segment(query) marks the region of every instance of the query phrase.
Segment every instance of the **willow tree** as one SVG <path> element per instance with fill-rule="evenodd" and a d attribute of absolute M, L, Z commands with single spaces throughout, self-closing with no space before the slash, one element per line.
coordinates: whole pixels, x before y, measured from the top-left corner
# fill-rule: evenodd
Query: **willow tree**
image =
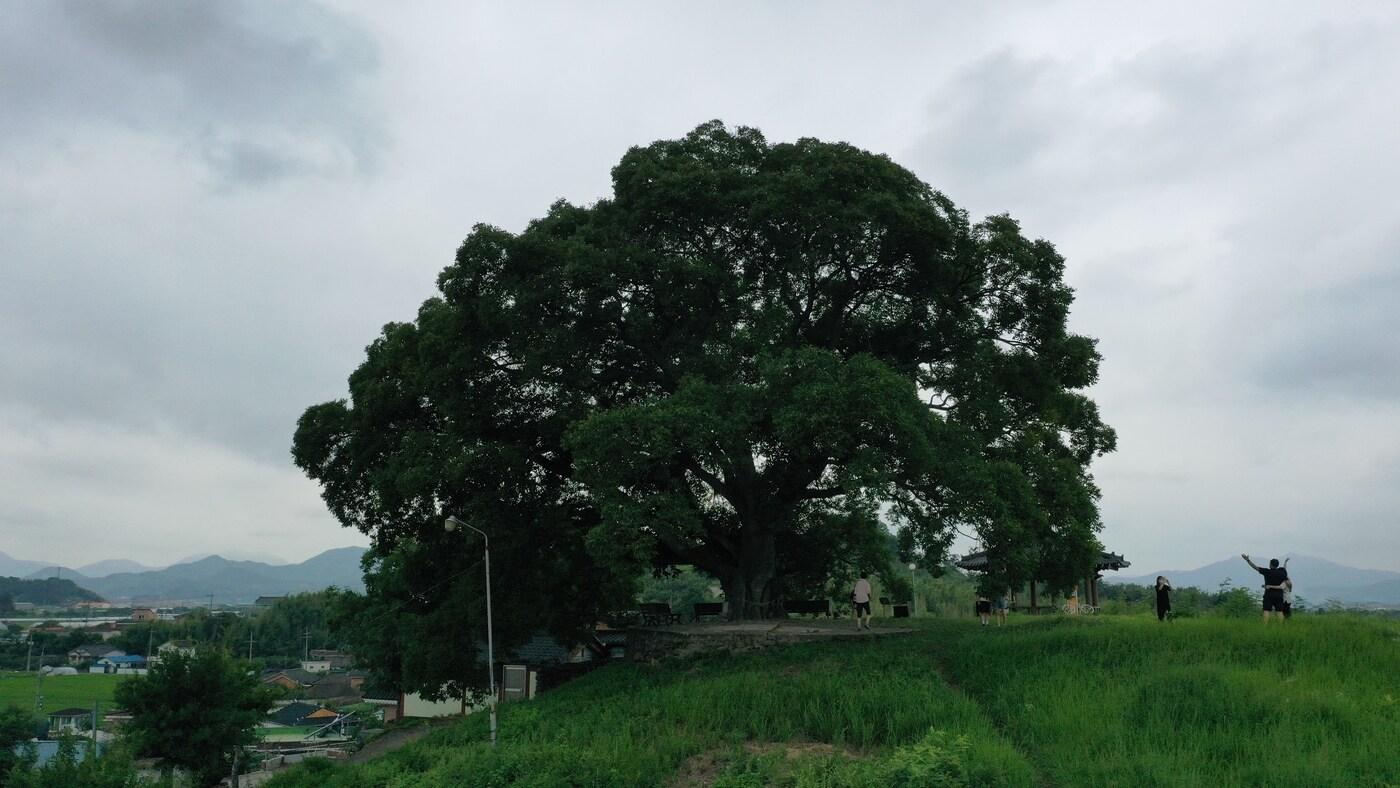
<path fill-rule="evenodd" d="M 757 130 L 711 122 L 678 139 L 630 149 L 613 171 L 613 195 L 586 207 L 558 202 L 520 233 L 475 226 L 413 323 L 388 325 L 350 381 L 351 399 L 311 407 L 299 423 L 293 453 L 342 522 L 371 534 L 380 552 L 409 539 L 436 539 L 444 512 L 471 518 L 526 566 L 582 544 L 565 570 L 634 576 L 645 567 L 690 563 L 719 579 L 734 618 L 779 616 L 787 599 L 860 565 L 877 570 L 889 526 L 931 566 L 939 564 L 958 530 L 976 537 L 1005 562 L 1007 574 L 1067 582 L 1085 573 L 1097 550 L 1097 492 L 1087 467 L 1115 441 L 1083 390 L 1097 379 L 1095 341 L 1066 330 L 1072 292 L 1064 281 L 1064 261 L 1049 242 L 1024 238 L 1015 220 L 999 215 L 976 223 L 942 194 L 884 156 L 813 139 L 770 145 Z"/>

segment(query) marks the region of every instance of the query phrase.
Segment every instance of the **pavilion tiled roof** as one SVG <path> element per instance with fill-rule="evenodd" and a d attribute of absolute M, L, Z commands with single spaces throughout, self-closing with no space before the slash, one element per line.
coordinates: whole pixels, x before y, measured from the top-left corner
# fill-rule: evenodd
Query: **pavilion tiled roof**
<path fill-rule="evenodd" d="M 989 563 L 989 557 L 986 551 L 979 551 L 967 555 L 954 563 L 958 568 L 970 571 L 986 571 Z M 1101 552 L 1099 559 L 1095 565 L 1095 571 L 1116 570 L 1132 566 L 1122 555 L 1108 552 Z"/>

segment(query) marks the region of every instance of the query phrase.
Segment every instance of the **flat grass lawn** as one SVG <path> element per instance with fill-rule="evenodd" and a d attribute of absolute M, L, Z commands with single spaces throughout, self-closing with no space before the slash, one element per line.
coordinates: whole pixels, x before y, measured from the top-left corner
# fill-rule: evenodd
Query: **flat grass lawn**
<path fill-rule="evenodd" d="M 101 674 L 82 674 L 74 676 L 45 676 L 42 681 L 42 691 L 45 713 L 67 708 L 78 708 L 91 709 L 94 702 L 100 702 L 102 710 L 110 710 L 113 706 L 112 697 L 117 685 L 128 677 L 124 676 Z M 17 706 L 31 711 L 34 707 L 36 680 L 34 673 L 14 672 L 0 672 L 0 706 Z"/>
<path fill-rule="evenodd" d="M 1340 616 L 1302 617 L 1266 628 L 1257 620 L 1199 619 L 1160 624 L 1151 618 L 1049 616 L 997 629 L 961 621 L 915 620 L 915 634 L 885 639 L 804 645 L 758 654 L 717 657 L 659 666 L 611 664 L 530 702 L 502 706 L 499 749 L 488 748 L 486 715 L 474 715 L 384 758 L 362 765 L 307 764 L 275 779 L 269 786 L 617 786 L 712 785 L 721 788 L 913 785 L 1026 786 L 1400 786 L 1400 625 Z"/>

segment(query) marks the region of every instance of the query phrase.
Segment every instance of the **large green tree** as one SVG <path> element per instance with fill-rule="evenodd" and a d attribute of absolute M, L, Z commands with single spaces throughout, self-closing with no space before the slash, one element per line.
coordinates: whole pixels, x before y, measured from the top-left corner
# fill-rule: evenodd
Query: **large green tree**
<path fill-rule="evenodd" d="M 35 736 L 38 722 L 30 713 L 14 705 L 0 706 L 0 787 L 7 786 L 10 773 L 18 764 L 23 768 L 29 768 L 21 748 L 24 743 Z"/>
<path fill-rule="evenodd" d="M 710 122 L 681 138 L 631 149 L 613 170 L 613 195 L 586 207 L 559 202 L 519 234 L 483 225 L 473 229 L 412 323 L 388 324 L 350 380 L 350 399 L 310 407 L 299 421 L 292 452 L 341 522 L 370 534 L 380 557 L 411 543 L 433 556 L 446 553 L 442 514 L 454 513 L 483 527 L 528 581 L 540 576 L 533 568 L 634 578 L 651 565 L 691 564 L 719 579 L 734 617 L 781 615 L 784 597 L 812 593 L 831 578 L 883 563 L 885 524 L 899 528 L 906 546 L 936 568 L 959 529 L 980 539 L 998 558 L 1008 581 L 1030 574 L 1064 585 L 1087 572 L 1097 546 L 1097 492 L 1087 466 L 1115 440 L 1082 390 L 1095 381 L 1099 359 L 1092 340 L 1066 330 L 1072 291 L 1063 281 L 1064 261 L 1049 242 L 1027 239 L 1006 215 L 975 222 L 945 197 L 884 156 L 812 139 L 770 145 L 757 130 Z"/>
<path fill-rule="evenodd" d="M 133 715 L 124 731 L 141 755 L 161 758 L 166 769 L 178 767 L 189 771 L 197 785 L 212 785 L 230 773 L 235 749 L 255 743 L 254 730 L 274 704 L 275 691 L 260 682 L 256 674 L 218 649 L 202 649 L 192 656 L 176 655 L 162 657 L 146 676 L 132 678 L 117 685 L 114 701 Z"/>

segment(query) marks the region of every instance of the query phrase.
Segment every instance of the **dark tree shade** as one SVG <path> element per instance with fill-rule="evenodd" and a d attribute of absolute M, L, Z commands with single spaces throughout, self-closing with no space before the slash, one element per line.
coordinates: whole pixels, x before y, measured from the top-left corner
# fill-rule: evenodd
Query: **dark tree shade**
<path fill-rule="evenodd" d="M 349 381 L 351 399 L 313 406 L 301 417 L 292 451 L 342 523 L 372 535 L 379 556 L 405 544 L 446 547 L 440 517 L 452 512 L 481 526 L 526 582 L 543 581 L 536 565 L 578 576 L 634 577 L 657 564 L 693 564 L 719 579 L 734 617 L 781 615 L 783 600 L 884 562 L 883 523 L 893 523 L 930 568 L 939 566 L 957 529 L 977 535 L 1004 567 L 1007 583 L 1037 577 L 1064 585 L 1087 572 L 1097 549 L 1097 493 L 1087 466 L 1115 442 L 1084 389 L 1096 380 L 1099 357 L 1092 341 L 1065 328 L 1073 291 L 1063 282 L 1064 262 L 1048 242 L 1027 240 L 1006 215 L 973 224 L 951 201 L 884 156 L 812 139 L 770 146 L 757 130 L 710 122 L 682 138 L 631 149 L 613 171 L 613 197 L 584 208 L 561 202 L 519 234 L 479 225 L 467 238 L 414 322 L 387 325 Z M 563 594 L 585 590 L 555 581 Z"/>

